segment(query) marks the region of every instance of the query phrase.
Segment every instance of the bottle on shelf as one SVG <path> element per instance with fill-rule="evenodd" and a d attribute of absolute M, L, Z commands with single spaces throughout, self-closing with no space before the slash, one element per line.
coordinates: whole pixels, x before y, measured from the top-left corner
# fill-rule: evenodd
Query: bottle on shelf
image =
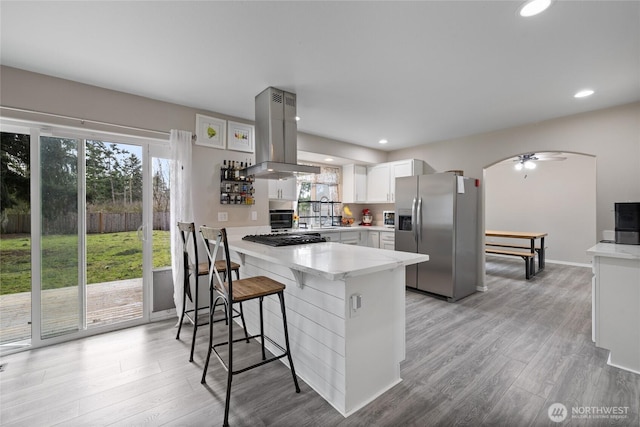
<path fill-rule="evenodd" d="M 250 164 L 249 160 L 245 161 L 227 160 L 225 159 L 220 167 L 220 203 L 232 205 L 251 205 L 255 204 L 255 199 L 254 195 L 255 191 L 253 187 L 253 177 L 244 175 L 244 171 Z"/>

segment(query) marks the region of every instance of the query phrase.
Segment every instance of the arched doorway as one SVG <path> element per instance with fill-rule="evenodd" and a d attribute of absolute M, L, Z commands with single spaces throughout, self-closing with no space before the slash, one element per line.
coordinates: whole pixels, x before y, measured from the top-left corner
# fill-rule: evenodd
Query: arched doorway
<path fill-rule="evenodd" d="M 590 262 L 585 251 L 597 241 L 596 230 L 596 157 L 581 153 L 533 152 L 518 154 L 494 163 L 484 168 L 484 185 L 485 229 L 528 231 L 542 231 L 548 233 L 546 259 L 550 262 L 581 265 L 586 265 Z M 532 163 L 536 168 L 526 168 L 524 162 L 533 157 Z"/>

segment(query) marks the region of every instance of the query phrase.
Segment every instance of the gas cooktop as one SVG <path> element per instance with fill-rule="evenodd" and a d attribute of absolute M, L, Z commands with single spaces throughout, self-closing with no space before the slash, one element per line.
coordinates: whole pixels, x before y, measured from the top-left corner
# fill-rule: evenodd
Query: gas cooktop
<path fill-rule="evenodd" d="M 327 240 L 318 233 L 280 233 L 276 234 L 248 235 L 243 237 L 244 240 L 271 246 L 285 246 L 305 244 L 325 242 Z"/>

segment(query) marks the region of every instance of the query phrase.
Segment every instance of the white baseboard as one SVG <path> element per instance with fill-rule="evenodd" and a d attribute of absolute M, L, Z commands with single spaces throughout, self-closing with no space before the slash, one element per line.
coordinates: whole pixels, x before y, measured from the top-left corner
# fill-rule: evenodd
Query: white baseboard
<path fill-rule="evenodd" d="M 557 264 L 574 266 L 581 267 L 586 267 L 591 268 L 593 264 L 589 263 L 580 263 L 567 261 L 555 260 L 545 259 L 545 265 L 546 263 L 553 264 Z"/>

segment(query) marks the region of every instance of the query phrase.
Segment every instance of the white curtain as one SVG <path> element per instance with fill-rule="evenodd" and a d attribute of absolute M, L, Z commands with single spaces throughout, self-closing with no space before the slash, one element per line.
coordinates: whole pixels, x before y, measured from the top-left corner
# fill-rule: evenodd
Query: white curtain
<path fill-rule="evenodd" d="M 174 286 L 174 300 L 178 318 L 179 318 L 184 303 L 183 298 L 183 269 L 182 242 L 176 222 L 194 222 L 191 188 L 192 184 L 191 174 L 192 170 L 192 132 L 171 129 L 170 134 L 171 163 L 170 184 L 170 210 L 171 226 L 170 230 L 171 240 L 172 267 Z"/>

